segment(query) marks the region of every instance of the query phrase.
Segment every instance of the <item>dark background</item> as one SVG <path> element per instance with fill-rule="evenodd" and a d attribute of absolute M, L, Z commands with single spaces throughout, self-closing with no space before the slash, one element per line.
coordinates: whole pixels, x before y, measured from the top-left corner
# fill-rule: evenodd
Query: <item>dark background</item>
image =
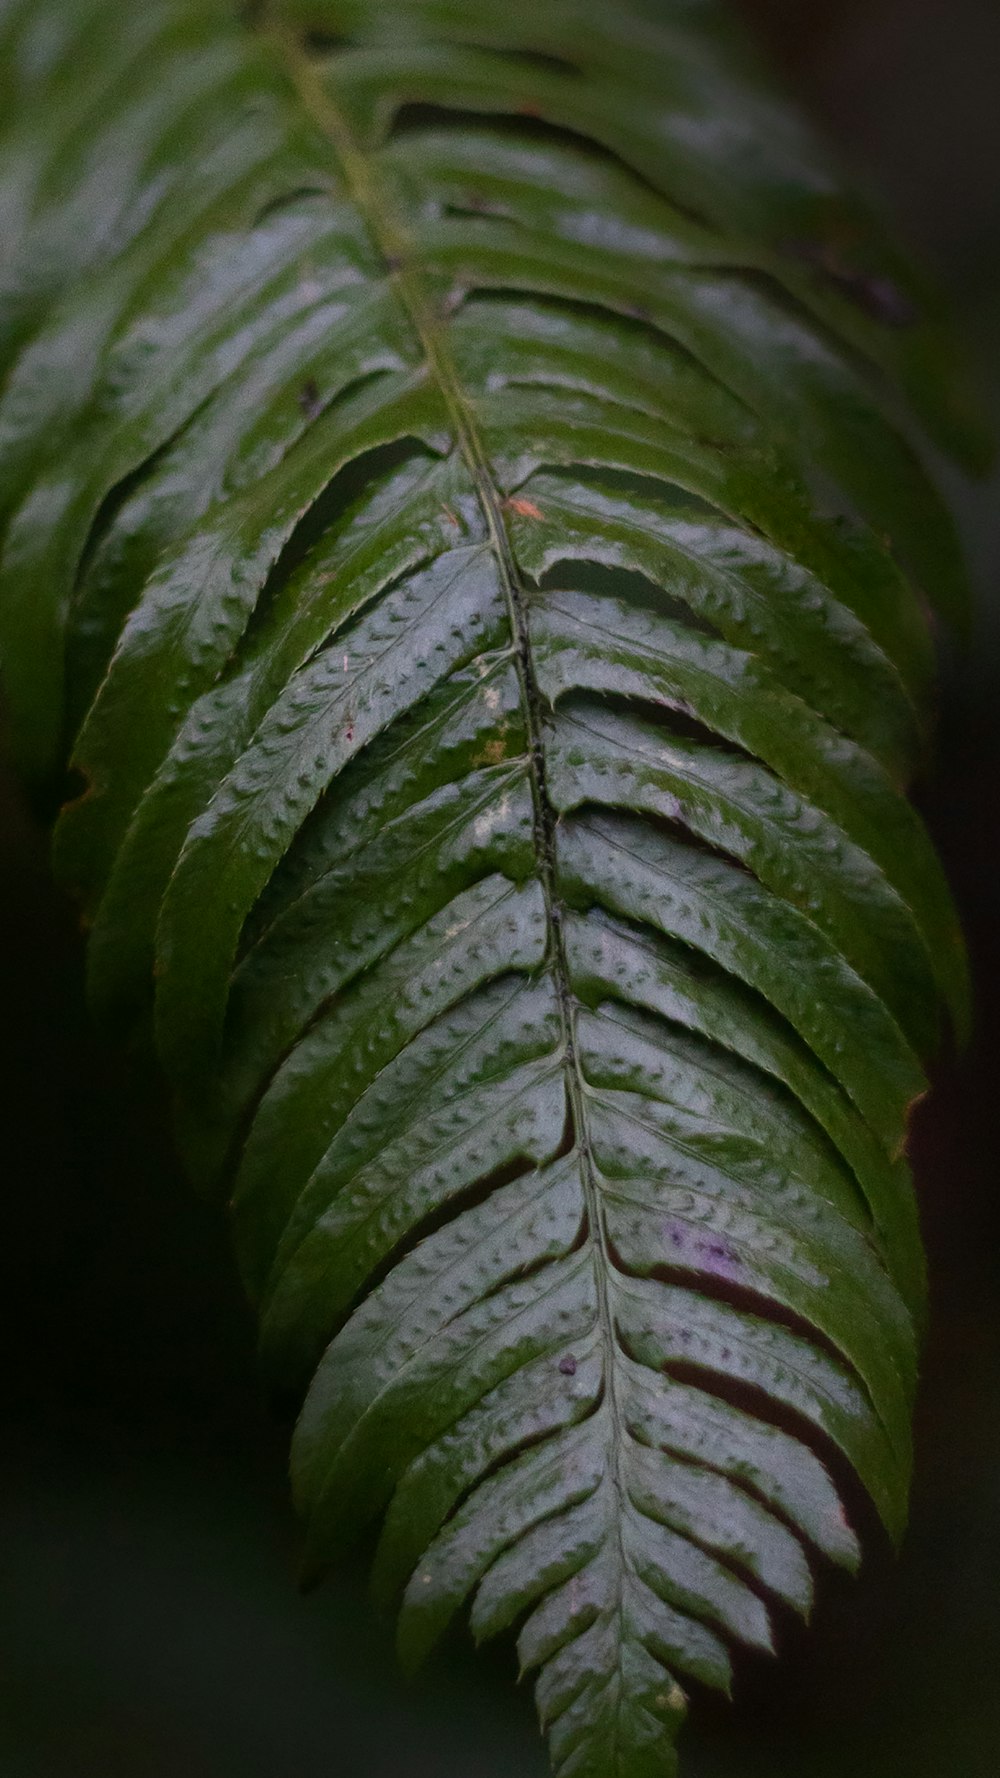
<path fill-rule="evenodd" d="M 297 1540 L 284 1477 L 287 1430 L 270 1417 L 255 1380 L 252 1327 L 233 1274 L 221 1215 L 196 1201 L 178 1173 L 156 1084 L 96 1040 L 86 1020 L 75 918 L 49 885 L 45 846 L 6 780 L 0 788 L 0 967 L 3 1199 L 0 1311 L 3 1321 L 0 1589 L 0 1778 L 515 1778 L 542 1778 L 546 1766 L 527 1695 L 510 1691 L 507 1657 L 478 1660 L 459 1643 L 416 1689 L 397 1679 L 388 1633 L 369 1615 L 361 1575 L 346 1575 L 304 1600 L 294 1586 Z M 938 767 L 921 795 L 964 911 L 979 982 L 978 1039 L 971 1055 L 939 1070 L 937 1096 L 919 1113 L 914 1150 L 933 1274 L 933 1322 L 919 1412 L 917 1477 L 911 1530 L 900 1562 L 876 1548 L 858 1584 L 827 1580 L 810 1634 L 794 1638 L 778 1663 L 746 1663 L 733 1708 L 711 1705 L 687 1731 L 685 1778 L 998 1778 L 1000 1764 L 1000 1285 L 997 865 L 1000 860 L 1000 479 L 983 489 L 953 484 L 980 597 L 973 647 L 945 658 Z M 947 282 L 988 403 L 1000 422 L 1000 28 L 999 0 L 745 0 L 813 111 Z"/>

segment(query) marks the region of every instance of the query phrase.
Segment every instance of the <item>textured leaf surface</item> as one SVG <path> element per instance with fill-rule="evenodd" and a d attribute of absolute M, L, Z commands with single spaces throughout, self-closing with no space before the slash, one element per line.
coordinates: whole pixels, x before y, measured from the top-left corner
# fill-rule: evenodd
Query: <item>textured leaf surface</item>
<path fill-rule="evenodd" d="M 271 1375 L 306 1395 L 292 1462 L 314 1568 L 380 1521 L 376 1590 L 399 1611 L 402 1654 L 417 1663 L 463 1612 L 478 1639 L 512 1630 L 563 1778 L 663 1778 L 692 1680 L 728 1689 L 733 1643 L 771 1649 L 776 1610 L 809 1611 L 815 1558 L 857 1563 L 842 1487 L 852 1471 L 894 1538 L 904 1526 L 923 1265 L 903 1142 L 944 1011 L 960 1033 L 968 1015 L 963 949 L 942 875 L 904 791 L 923 751 L 933 653 L 925 611 L 960 619 L 965 593 L 951 524 L 920 463 L 925 438 L 974 464 L 983 445 L 954 379 L 936 304 L 839 184 L 714 1 L 282 0 L 243 9 L 205 0 L 3 0 L 0 303 L 0 646 L 15 749 L 28 776 L 50 785 L 69 754 L 82 786 L 56 829 L 58 869 L 87 907 L 94 1003 L 119 1023 L 153 1018 L 193 1173 L 232 1198 L 239 1254 Z"/>

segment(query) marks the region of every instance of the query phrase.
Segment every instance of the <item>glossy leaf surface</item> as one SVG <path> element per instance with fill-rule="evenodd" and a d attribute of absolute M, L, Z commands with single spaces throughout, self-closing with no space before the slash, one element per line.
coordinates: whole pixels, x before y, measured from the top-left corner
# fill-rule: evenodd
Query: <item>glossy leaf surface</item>
<path fill-rule="evenodd" d="M 152 1016 L 192 1172 L 230 1198 L 268 1373 L 305 1396 L 292 1464 L 314 1568 L 380 1522 L 376 1582 L 416 1663 L 463 1612 L 479 1639 L 513 1630 L 562 1778 L 658 1778 L 671 1771 L 688 1679 L 728 1689 L 733 1643 L 769 1650 L 778 1609 L 809 1612 L 815 1558 L 857 1563 L 841 1482 L 852 1471 L 894 1538 L 904 1526 L 923 1263 L 903 1145 L 944 1010 L 960 1033 L 968 1017 L 964 954 L 943 875 L 904 793 L 924 747 L 932 656 L 926 609 L 960 621 L 964 586 L 951 522 L 920 465 L 926 439 L 974 464 L 983 446 L 957 386 L 934 301 L 849 196 L 713 0 L 285 0 L 243 9 L 203 0 L 8 0 L 0 7 L 2 258 L 0 277 L 0 647 L 15 748 L 26 775 L 44 786 L 70 757 L 81 786 L 56 828 L 57 867 L 87 908 L 94 1003 L 119 1025 Z"/>

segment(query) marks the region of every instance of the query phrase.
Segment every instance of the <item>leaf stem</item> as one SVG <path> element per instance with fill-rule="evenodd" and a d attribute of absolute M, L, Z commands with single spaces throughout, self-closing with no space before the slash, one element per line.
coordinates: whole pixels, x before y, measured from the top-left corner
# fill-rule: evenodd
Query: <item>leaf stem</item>
<path fill-rule="evenodd" d="M 386 195 L 370 158 L 359 148 L 349 124 L 293 31 L 282 25 L 265 22 L 260 29 L 276 45 L 308 113 L 334 147 L 347 183 L 418 335 L 430 370 L 441 391 L 476 492 L 498 564 L 507 604 L 527 731 L 539 876 L 546 904 L 549 935 L 549 960 L 560 1012 L 567 1103 L 590 1231 L 600 1253 L 595 1269 L 599 1316 L 606 1347 L 605 1398 L 611 1422 L 610 1473 L 619 1508 L 615 1516 L 622 1577 L 625 1566 L 621 1530 L 626 1494 L 620 1470 L 624 1428 L 615 1393 L 616 1336 L 608 1283 L 612 1268 L 602 1198 L 588 1132 L 587 1091 L 580 1061 L 576 1025 L 579 1004 L 572 986 L 564 935 L 565 908 L 559 892 L 556 833 L 558 818 L 548 792 L 543 702 L 533 662 L 528 600 L 508 534 L 503 505 L 474 412 L 462 386 L 435 309 L 418 268 L 413 242 Z"/>

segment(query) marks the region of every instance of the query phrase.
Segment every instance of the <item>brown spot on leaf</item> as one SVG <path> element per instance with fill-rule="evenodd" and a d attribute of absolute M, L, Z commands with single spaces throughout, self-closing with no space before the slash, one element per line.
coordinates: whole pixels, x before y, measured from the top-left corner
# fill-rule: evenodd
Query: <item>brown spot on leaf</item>
<path fill-rule="evenodd" d="M 319 388 L 315 379 L 310 378 L 303 385 L 299 392 L 298 403 L 301 410 L 308 419 L 315 420 L 322 411 L 323 404 Z"/>
<path fill-rule="evenodd" d="M 515 497 L 509 497 L 505 503 L 508 509 L 521 516 L 543 521 L 544 515 L 535 503 L 526 499 Z"/>
<path fill-rule="evenodd" d="M 887 275 L 864 270 L 854 262 L 841 243 L 830 241 L 791 240 L 782 243 L 782 249 L 788 256 L 796 258 L 816 268 L 846 297 L 874 319 L 889 327 L 900 328 L 912 326 L 918 318 L 916 307 L 906 293 Z"/>

